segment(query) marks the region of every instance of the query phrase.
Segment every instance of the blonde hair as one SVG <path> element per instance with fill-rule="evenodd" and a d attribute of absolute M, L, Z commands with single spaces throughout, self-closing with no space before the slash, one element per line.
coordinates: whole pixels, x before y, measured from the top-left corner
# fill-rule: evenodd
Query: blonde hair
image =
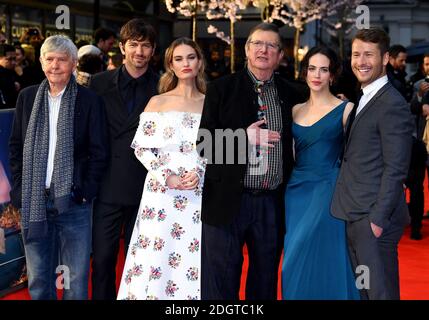
<path fill-rule="evenodd" d="M 201 93 L 205 94 L 206 90 L 205 71 L 205 63 L 201 48 L 199 47 L 197 43 L 190 39 L 185 37 L 181 37 L 173 41 L 166 51 L 164 59 L 164 65 L 166 72 L 160 77 L 158 88 L 159 94 L 161 94 L 174 89 L 177 85 L 178 79 L 171 68 L 170 64 L 171 64 L 173 57 L 173 53 L 176 47 L 180 45 L 187 45 L 191 47 L 196 51 L 197 57 L 201 62 L 201 66 L 198 72 L 196 79 L 196 87 Z"/>

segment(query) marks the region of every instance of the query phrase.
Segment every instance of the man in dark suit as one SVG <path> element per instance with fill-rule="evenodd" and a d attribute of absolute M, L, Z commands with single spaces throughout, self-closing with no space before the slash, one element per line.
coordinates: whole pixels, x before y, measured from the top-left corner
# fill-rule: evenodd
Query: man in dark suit
<path fill-rule="evenodd" d="M 389 48 L 389 62 L 386 67 L 386 73 L 390 83 L 399 91 L 406 101 L 410 101 L 412 97 L 412 87 L 408 86 L 406 79 L 407 74 L 405 70 L 406 66 L 407 53 L 406 48 L 401 45 L 394 45 Z"/>
<path fill-rule="evenodd" d="M 428 137 L 427 118 L 429 114 L 429 93 L 421 97 L 417 91 L 410 103 L 410 109 L 415 118 L 416 129 L 413 135 L 413 145 L 410 166 L 406 184 L 410 193 L 410 200 L 408 205 L 411 222 L 411 231 L 410 238 L 414 240 L 422 240 L 422 235 L 421 231 L 422 227 L 422 221 L 424 214 L 424 187 L 425 173 L 427 167 L 427 159 L 428 153 L 427 149 Z"/>
<path fill-rule="evenodd" d="M 109 155 L 109 147 L 107 123 L 102 100 L 91 91 L 77 84 L 72 74 L 77 65 L 77 49 L 71 40 L 64 36 L 55 35 L 46 39 L 41 49 L 41 63 L 47 78 L 41 84 L 25 88 L 18 97 L 9 145 L 10 153 L 10 163 L 13 180 L 11 194 L 12 204 L 20 209 L 27 265 L 30 295 L 32 299 L 56 299 L 57 293 L 55 274 L 62 271 L 64 279 L 64 299 L 87 299 L 91 241 L 92 200 L 97 196 L 102 176 L 107 166 Z"/>
<path fill-rule="evenodd" d="M 14 70 L 16 63 L 16 52 L 14 47 L 10 45 L 6 44 L 0 44 L 0 109 L 12 108 L 15 107 L 19 86 L 17 80 L 17 75 Z"/>
<path fill-rule="evenodd" d="M 402 96 L 388 81 L 385 70 L 389 59 L 389 36 L 381 29 L 364 29 L 358 31 L 352 42 L 352 57 L 351 64 L 353 71 L 361 85 L 361 97 L 355 105 L 349 118 L 346 133 L 346 142 L 343 160 L 332 203 L 331 209 L 334 216 L 347 221 L 347 234 L 351 259 L 356 272 L 361 274 L 358 282 L 362 299 L 399 299 L 399 281 L 397 247 L 405 226 L 409 220 L 403 184 L 407 176 L 410 159 L 414 125 L 408 105 Z"/>
<path fill-rule="evenodd" d="M 104 99 L 110 131 L 111 157 L 109 165 L 104 174 L 99 198 L 95 204 L 93 230 L 93 271 L 92 275 L 93 299 L 116 299 L 116 264 L 119 247 L 119 239 L 124 225 L 125 250 L 127 250 L 132 233 L 140 201 L 147 172 L 135 156 L 131 144 L 139 123 L 139 117 L 151 97 L 157 93 L 157 85 L 159 78 L 149 67 L 149 62 L 155 50 L 155 32 L 152 26 L 148 25 L 141 19 L 132 19 L 121 28 L 120 37 L 120 48 L 125 58 L 124 66 L 114 70 L 95 75 L 92 79 L 90 87 Z"/>
<path fill-rule="evenodd" d="M 246 299 L 276 299 L 278 266 L 283 245 L 284 230 L 283 187 L 289 176 L 293 163 L 291 125 L 292 121 L 291 108 L 299 95 L 285 80 L 273 73 L 283 56 L 278 28 L 274 25 L 264 23 L 257 26 L 251 31 L 246 44 L 247 67 L 241 71 L 209 83 L 205 100 L 199 134 L 198 148 L 202 156 L 213 154 L 206 169 L 202 203 L 203 236 L 202 245 L 202 299 L 238 299 L 243 258 L 242 250 L 246 242 L 249 254 L 249 268 L 246 287 Z M 237 135 L 232 151 L 227 142 L 235 139 L 215 139 L 219 132 L 228 134 L 228 131 Z M 216 141 L 211 147 L 206 148 L 207 133 Z M 249 142 L 249 156 L 246 151 Z M 228 159 L 235 159 L 229 164 Z"/>
<path fill-rule="evenodd" d="M 98 28 L 94 33 L 94 45 L 101 50 L 102 55 L 103 67 L 103 72 L 107 69 L 109 57 L 108 53 L 112 48 L 115 42 L 116 36 L 115 32 L 109 29 L 103 28 Z"/>

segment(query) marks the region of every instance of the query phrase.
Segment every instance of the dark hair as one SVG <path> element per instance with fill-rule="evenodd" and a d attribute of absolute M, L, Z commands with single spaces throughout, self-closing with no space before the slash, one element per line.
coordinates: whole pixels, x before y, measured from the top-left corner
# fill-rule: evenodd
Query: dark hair
<path fill-rule="evenodd" d="M 425 58 L 429 58 L 429 52 L 427 54 L 426 52 L 423 56 L 422 61 L 423 62 Z"/>
<path fill-rule="evenodd" d="M 85 45 L 89 45 L 90 43 L 88 41 L 84 40 L 80 40 L 76 43 L 76 47 L 79 49 Z"/>
<path fill-rule="evenodd" d="M 116 53 L 111 56 L 110 57 L 111 60 L 113 65 L 117 68 L 121 66 L 123 63 L 123 55 L 120 53 Z"/>
<path fill-rule="evenodd" d="M 106 40 L 112 37 L 116 38 L 116 35 L 112 30 L 104 28 L 99 28 L 95 31 L 94 36 L 95 44 L 99 44 L 97 43 L 101 40 Z"/>
<path fill-rule="evenodd" d="M 405 53 L 407 52 L 405 47 L 401 45 L 394 45 L 389 48 L 389 55 L 390 57 L 397 58 L 397 57 L 401 52 Z"/>
<path fill-rule="evenodd" d="M 270 23 L 260 23 L 251 29 L 248 37 L 246 43 L 247 46 L 251 40 L 252 34 L 259 30 L 262 31 L 268 31 L 276 33 L 278 37 L 279 43 L 279 49 L 282 49 L 283 45 L 282 40 L 280 35 L 278 26 L 274 24 Z"/>
<path fill-rule="evenodd" d="M 129 21 L 122 26 L 120 33 L 120 41 L 124 46 L 127 40 L 133 40 L 139 40 L 137 41 L 148 40 L 151 44 L 153 48 L 155 46 L 155 42 L 156 34 L 155 29 L 151 25 L 146 23 L 143 19 L 136 18 Z"/>
<path fill-rule="evenodd" d="M 21 53 L 24 57 L 25 56 L 25 52 L 24 47 L 23 49 L 21 45 L 15 45 L 15 49 L 21 51 Z"/>
<path fill-rule="evenodd" d="M 369 42 L 378 44 L 378 47 L 382 56 L 387 52 L 390 46 L 390 38 L 389 36 L 384 30 L 375 28 L 372 28 L 368 29 L 362 29 L 358 31 L 352 41 L 352 45 L 356 39 L 358 39 L 364 42 Z"/>
<path fill-rule="evenodd" d="M 310 49 L 302 60 L 301 65 L 300 78 L 304 80 L 306 79 L 308 69 L 309 65 L 309 61 L 311 57 L 317 54 L 321 54 L 325 56 L 329 59 L 329 72 L 333 78 L 333 82 L 336 82 L 341 72 L 342 68 L 342 64 L 338 56 L 334 50 L 328 47 L 324 46 L 317 46 Z"/>
<path fill-rule="evenodd" d="M 15 47 L 11 45 L 7 44 L 0 44 L 0 57 L 2 57 L 6 56 L 8 52 L 14 52 L 15 54 Z"/>
<path fill-rule="evenodd" d="M 86 72 L 92 75 L 97 73 L 103 71 L 103 62 L 99 55 L 90 54 L 86 54 L 79 59 L 78 64 L 78 70 L 84 72 Z"/>

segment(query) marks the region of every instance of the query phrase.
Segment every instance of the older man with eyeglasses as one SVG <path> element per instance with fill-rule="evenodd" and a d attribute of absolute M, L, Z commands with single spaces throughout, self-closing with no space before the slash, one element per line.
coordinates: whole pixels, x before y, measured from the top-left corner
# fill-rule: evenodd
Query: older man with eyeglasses
<path fill-rule="evenodd" d="M 215 131 L 229 129 L 246 132 L 248 152 L 243 162 L 238 161 L 240 145 L 235 145 L 233 157 L 236 161 L 232 164 L 218 163 L 209 163 L 205 175 L 202 205 L 203 238 L 202 247 L 202 299 L 238 299 L 243 258 L 243 247 L 246 243 L 249 256 L 249 267 L 246 286 L 246 299 L 276 299 L 278 266 L 283 245 L 284 229 L 284 215 L 282 196 L 293 162 L 291 126 L 292 121 L 291 107 L 300 101 L 300 94 L 288 83 L 273 73 L 283 56 L 282 44 L 277 25 L 262 23 L 252 29 L 245 46 L 247 65 L 244 70 L 214 81 L 208 85 L 199 133 L 209 131 L 215 138 Z M 213 159 L 224 158 L 216 155 L 229 151 L 225 143 L 216 141 Z M 205 142 L 200 139 L 198 143 L 199 150 Z M 203 157 L 205 150 L 200 150 Z"/>

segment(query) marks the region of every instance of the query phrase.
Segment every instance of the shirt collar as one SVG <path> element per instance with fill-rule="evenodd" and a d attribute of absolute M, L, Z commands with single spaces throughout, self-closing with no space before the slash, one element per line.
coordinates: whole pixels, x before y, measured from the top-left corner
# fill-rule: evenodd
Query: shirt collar
<path fill-rule="evenodd" d="M 249 75 L 255 85 L 269 85 L 273 84 L 274 74 L 274 72 L 271 76 L 269 80 L 262 81 L 257 79 L 255 75 L 251 72 L 249 68 L 248 67 L 246 68 Z"/>
<path fill-rule="evenodd" d="M 52 96 L 49 90 L 48 89 L 48 94 L 50 98 L 54 99 L 61 98 L 65 91 L 67 87 L 66 85 L 63 90 L 59 92 L 60 93 L 55 96 Z"/>
<path fill-rule="evenodd" d="M 370 94 L 374 92 L 374 91 L 376 92 L 380 89 L 388 82 L 388 78 L 387 75 L 384 75 L 371 83 L 364 88 L 362 89 L 365 96 Z"/>
<path fill-rule="evenodd" d="M 151 70 L 149 66 L 148 68 L 144 74 L 137 78 L 133 78 L 128 72 L 125 66 L 126 65 L 122 65 L 121 75 L 123 78 L 123 85 L 126 86 L 130 83 L 129 82 L 135 79 L 139 84 L 143 84 L 144 82 L 149 80 L 151 72 Z"/>

